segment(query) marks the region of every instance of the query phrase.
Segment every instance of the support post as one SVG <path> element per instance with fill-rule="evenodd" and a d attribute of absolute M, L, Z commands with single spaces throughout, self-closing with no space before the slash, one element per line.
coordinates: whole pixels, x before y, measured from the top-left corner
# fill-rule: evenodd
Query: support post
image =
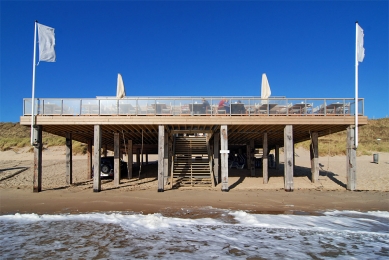
<path fill-rule="evenodd" d="M 214 133 L 214 167 L 213 167 L 215 179 L 215 187 L 219 182 L 219 150 L 220 134 L 221 133 L 218 132 Z"/>
<path fill-rule="evenodd" d="M 264 132 L 263 137 L 263 148 L 262 163 L 263 179 L 263 183 L 266 184 L 268 183 L 268 147 L 267 132 Z"/>
<path fill-rule="evenodd" d="M 42 150 L 43 146 L 42 141 L 42 126 L 35 125 L 33 128 L 34 133 L 33 134 L 36 140 L 34 147 L 34 163 L 33 184 L 33 192 L 40 192 L 42 189 Z"/>
<path fill-rule="evenodd" d="M 120 167 L 120 136 L 118 132 L 115 132 L 114 135 L 114 186 L 116 186 L 116 187 L 120 185 L 120 174 L 121 176 Z"/>
<path fill-rule="evenodd" d="M 148 165 L 149 164 L 148 161 L 148 153 L 146 153 L 145 156 L 145 164 Z"/>
<path fill-rule="evenodd" d="M 139 168 L 141 163 L 140 156 L 140 148 L 137 148 L 136 153 L 137 151 L 136 158 L 136 163 L 138 168 Z"/>
<path fill-rule="evenodd" d="M 93 191 L 96 192 L 100 192 L 101 190 L 101 179 L 100 175 L 101 169 L 101 153 L 100 155 L 101 147 L 101 126 L 99 125 L 94 125 L 94 168 L 93 187 Z"/>
<path fill-rule="evenodd" d="M 72 184 L 72 133 L 67 132 L 66 135 L 66 182 L 68 185 Z"/>
<path fill-rule="evenodd" d="M 128 171 L 128 179 L 130 180 L 132 178 L 133 164 L 133 144 L 132 140 L 128 140 L 127 151 L 128 158 L 127 158 L 128 163 L 127 167 Z"/>
<path fill-rule="evenodd" d="M 227 125 L 223 125 L 221 126 L 220 135 L 220 143 L 221 149 L 220 153 L 221 161 L 221 168 L 222 188 L 221 186 L 222 191 L 227 192 L 229 191 L 228 178 L 228 158 L 229 154 L 228 145 L 228 138 Z"/>
<path fill-rule="evenodd" d="M 294 159 L 293 161 L 294 156 L 293 151 L 293 126 L 291 125 L 286 125 L 284 129 L 284 183 L 284 187 L 286 191 L 293 191 L 293 167 Z"/>
<path fill-rule="evenodd" d="M 250 146 L 251 154 L 250 163 L 251 161 L 250 168 L 251 176 L 254 177 L 255 177 L 255 148 L 254 140 L 252 138 L 250 141 Z"/>
<path fill-rule="evenodd" d="M 164 153 L 165 147 L 165 136 L 164 138 L 165 133 L 165 129 L 164 125 L 159 125 L 159 129 L 158 148 L 158 192 L 164 192 L 164 157 L 165 151 Z"/>
<path fill-rule="evenodd" d="M 356 157 L 355 136 L 355 126 L 349 126 L 347 129 L 347 181 L 347 190 L 354 191 L 356 188 Z"/>
<path fill-rule="evenodd" d="M 164 162 L 163 168 L 164 176 L 164 186 L 166 185 L 167 187 L 169 180 L 169 170 L 168 172 L 169 166 L 169 148 L 168 141 L 169 137 L 168 133 L 165 127 L 164 138 L 164 158 L 163 162 Z"/>
<path fill-rule="evenodd" d="M 312 183 L 316 183 L 318 181 L 319 177 L 319 164 L 318 145 L 318 132 L 312 132 L 311 135 L 310 155 L 311 163 L 311 179 Z"/>
<path fill-rule="evenodd" d="M 279 168 L 279 145 L 276 145 L 275 152 L 275 169 L 278 170 Z"/>
<path fill-rule="evenodd" d="M 246 167 L 249 171 L 251 168 L 251 153 L 250 144 L 249 141 L 246 145 Z"/>
<path fill-rule="evenodd" d="M 103 156 L 106 157 L 107 157 L 108 149 L 107 150 L 107 145 L 105 145 L 107 144 L 103 145 Z"/>
<path fill-rule="evenodd" d="M 86 179 L 89 180 L 92 178 L 92 140 L 89 139 L 87 143 L 87 172 Z"/>

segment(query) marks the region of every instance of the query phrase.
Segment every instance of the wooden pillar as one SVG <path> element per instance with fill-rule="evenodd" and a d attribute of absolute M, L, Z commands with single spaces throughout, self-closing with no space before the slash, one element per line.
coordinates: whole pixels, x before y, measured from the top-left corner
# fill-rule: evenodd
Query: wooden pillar
<path fill-rule="evenodd" d="M 164 153 L 165 145 L 165 129 L 164 125 L 159 125 L 159 129 L 158 146 L 158 192 L 164 192 L 164 159 L 165 151 Z"/>
<path fill-rule="evenodd" d="M 319 164 L 318 145 L 318 132 L 312 132 L 311 135 L 310 155 L 311 163 L 311 179 L 312 183 L 316 183 L 318 181 L 319 177 Z"/>
<path fill-rule="evenodd" d="M 34 148 L 34 162 L 33 183 L 33 192 L 40 192 L 42 189 L 42 150 L 43 146 L 42 141 L 42 126 L 34 126 L 33 130 L 35 138 L 36 138 Z"/>
<path fill-rule="evenodd" d="M 87 145 L 87 174 L 86 179 L 88 179 L 88 180 L 92 178 L 92 140 L 88 140 Z"/>
<path fill-rule="evenodd" d="M 107 157 L 107 152 L 108 152 L 106 143 L 104 146 L 103 144 L 103 156 L 106 157 Z"/>
<path fill-rule="evenodd" d="M 356 161 L 356 157 L 355 136 L 355 126 L 349 126 L 347 129 L 347 149 L 346 153 L 347 161 L 347 190 L 354 191 L 356 188 L 356 166 L 357 168 Z"/>
<path fill-rule="evenodd" d="M 263 137 L 263 148 L 262 163 L 263 179 L 263 183 L 266 184 L 268 183 L 268 147 L 267 132 L 264 132 Z"/>
<path fill-rule="evenodd" d="M 66 182 L 68 185 L 72 184 L 72 133 L 67 132 L 66 135 Z"/>
<path fill-rule="evenodd" d="M 251 168 L 251 154 L 250 143 L 247 143 L 246 146 L 246 167 L 249 171 Z"/>
<path fill-rule="evenodd" d="M 223 125 L 221 126 L 220 135 L 220 144 L 221 148 L 220 152 L 221 166 L 221 177 L 222 185 L 221 189 L 225 192 L 229 191 L 228 178 L 228 157 L 229 153 L 228 146 L 228 138 L 227 125 Z"/>
<path fill-rule="evenodd" d="M 136 161 L 137 167 L 139 168 L 141 163 L 140 156 L 140 148 L 137 148 Z"/>
<path fill-rule="evenodd" d="M 167 182 L 166 183 L 170 182 L 169 181 L 169 180 L 172 181 L 172 179 L 169 179 L 169 175 L 172 171 L 172 164 L 173 148 L 173 144 L 172 135 L 169 134 L 168 143 L 168 149 L 169 147 L 168 154 L 168 161 L 167 178 L 166 177 Z M 172 183 L 170 183 L 171 185 L 172 188 Z"/>
<path fill-rule="evenodd" d="M 220 134 L 221 133 L 218 132 L 214 133 L 214 166 L 213 168 L 215 180 L 215 187 L 219 182 L 219 150 Z"/>
<path fill-rule="evenodd" d="M 286 125 L 284 129 L 284 183 L 284 187 L 286 191 L 293 191 L 293 156 L 294 158 L 293 151 L 293 126 L 291 125 Z"/>
<path fill-rule="evenodd" d="M 145 156 L 145 161 L 146 165 L 150 164 L 148 162 L 148 153 L 146 153 Z"/>
<path fill-rule="evenodd" d="M 133 145 L 132 140 L 128 140 L 127 153 L 128 159 L 127 157 L 128 165 L 128 179 L 130 180 L 132 178 L 133 164 Z"/>
<path fill-rule="evenodd" d="M 163 167 L 164 177 L 164 185 L 166 185 L 167 187 L 169 180 L 169 160 L 169 147 L 168 143 L 169 137 L 168 133 L 165 127 L 164 138 L 164 163 Z"/>
<path fill-rule="evenodd" d="M 120 184 L 120 174 L 121 176 L 120 169 L 120 136 L 118 132 L 115 132 L 114 135 L 114 186 L 119 186 Z"/>
<path fill-rule="evenodd" d="M 254 141 L 252 138 L 250 141 L 250 146 L 251 154 L 250 163 L 251 161 L 250 168 L 251 176 L 254 177 L 255 177 L 255 146 Z"/>
<path fill-rule="evenodd" d="M 275 169 L 278 170 L 279 168 L 279 145 L 276 145 L 275 152 Z"/>
<path fill-rule="evenodd" d="M 101 147 L 101 126 L 99 125 L 94 125 L 94 168 L 93 187 L 93 191 L 96 192 L 100 192 L 101 190 L 101 180 L 100 175 L 101 169 L 101 153 L 100 155 Z"/>

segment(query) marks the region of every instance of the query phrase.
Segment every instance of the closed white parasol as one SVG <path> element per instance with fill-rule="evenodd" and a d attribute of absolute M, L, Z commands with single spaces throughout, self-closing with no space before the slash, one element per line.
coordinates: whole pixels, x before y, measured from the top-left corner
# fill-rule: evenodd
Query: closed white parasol
<path fill-rule="evenodd" d="M 122 77 L 120 73 L 118 73 L 117 84 L 117 92 L 116 96 L 118 99 L 123 98 L 126 94 L 125 95 L 125 90 L 123 81 Z"/>
<path fill-rule="evenodd" d="M 261 92 L 261 99 L 268 99 L 270 97 L 271 93 L 270 86 L 267 77 L 265 73 L 262 74 Z M 262 103 L 264 104 L 268 104 L 266 103 L 268 102 L 263 100 Z"/>

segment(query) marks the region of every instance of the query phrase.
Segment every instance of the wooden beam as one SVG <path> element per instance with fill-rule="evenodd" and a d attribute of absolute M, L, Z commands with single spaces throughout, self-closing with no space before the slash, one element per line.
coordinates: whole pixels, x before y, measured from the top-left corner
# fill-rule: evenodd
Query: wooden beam
<path fill-rule="evenodd" d="M 127 167 L 128 171 L 128 178 L 129 180 L 132 179 L 133 163 L 133 152 L 132 148 L 133 144 L 132 140 L 128 140 L 127 153 L 128 158 L 127 158 L 128 163 Z"/>
<path fill-rule="evenodd" d="M 221 133 L 218 132 L 214 133 L 214 165 L 213 169 L 215 178 L 215 186 L 217 186 L 218 185 L 220 181 L 219 180 L 219 161 L 220 153 L 219 148 L 220 138 L 220 134 Z"/>
<path fill-rule="evenodd" d="M 347 190 L 354 191 L 356 188 L 356 166 L 357 168 L 356 161 L 356 152 L 357 148 L 355 146 L 355 126 L 349 126 L 347 129 L 347 147 L 346 151 L 347 165 Z"/>
<path fill-rule="evenodd" d="M 164 153 L 165 145 L 165 129 L 164 125 L 159 125 L 158 144 L 158 192 L 164 192 L 164 159 L 165 151 Z"/>
<path fill-rule="evenodd" d="M 88 179 L 88 180 L 92 178 L 92 140 L 90 139 L 88 139 L 87 144 L 87 174 L 86 179 Z"/>
<path fill-rule="evenodd" d="M 278 170 L 279 168 L 279 145 L 276 145 L 275 150 L 275 169 Z"/>
<path fill-rule="evenodd" d="M 103 156 L 106 157 L 107 157 L 107 153 L 108 151 L 107 146 L 105 143 L 103 146 Z"/>
<path fill-rule="evenodd" d="M 120 136 L 118 132 L 115 132 L 114 135 L 114 186 L 116 186 L 116 187 L 120 185 L 120 174 L 121 176 L 120 169 Z"/>
<path fill-rule="evenodd" d="M 250 172 L 252 177 L 255 177 L 256 173 L 255 172 L 255 148 L 254 139 L 251 139 L 250 142 L 251 157 L 250 160 Z"/>
<path fill-rule="evenodd" d="M 42 189 L 42 150 L 43 146 L 42 141 L 42 126 L 38 125 L 33 128 L 33 129 L 36 140 L 34 147 L 34 162 L 33 183 L 33 192 L 40 192 Z"/>
<path fill-rule="evenodd" d="M 101 152 L 100 154 L 101 148 L 101 126 L 99 125 L 95 125 L 94 128 L 94 168 L 93 187 L 93 191 L 96 192 L 100 192 L 101 190 L 101 180 L 100 175 L 101 169 Z"/>
<path fill-rule="evenodd" d="M 268 183 L 268 147 L 267 132 L 264 132 L 263 137 L 263 148 L 262 163 L 263 179 L 263 183 L 266 184 Z"/>
<path fill-rule="evenodd" d="M 293 154 L 293 126 L 291 125 L 286 125 L 284 129 L 284 183 L 285 181 L 284 187 L 286 191 L 293 191 L 293 159 L 294 155 Z"/>
<path fill-rule="evenodd" d="M 137 148 L 136 155 L 136 164 L 138 168 L 140 167 L 141 163 L 140 157 L 140 153 L 141 149 L 139 148 Z"/>
<path fill-rule="evenodd" d="M 66 132 L 66 182 L 68 185 L 72 184 L 72 134 L 68 132 L 67 134 Z"/>
<path fill-rule="evenodd" d="M 221 171 L 222 185 L 221 190 L 225 192 L 229 192 L 228 177 L 228 158 L 229 154 L 228 145 L 228 138 L 227 125 L 221 125 L 220 132 L 220 145 L 221 149 L 220 153 L 221 165 Z"/>
<path fill-rule="evenodd" d="M 310 155 L 311 163 L 311 179 L 312 183 L 316 183 L 318 181 L 319 177 L 319 156 L 318 151 L 319 153 L 318 146 L 318 133 L 316 132 L 312 132 L 311 135 Z"/>

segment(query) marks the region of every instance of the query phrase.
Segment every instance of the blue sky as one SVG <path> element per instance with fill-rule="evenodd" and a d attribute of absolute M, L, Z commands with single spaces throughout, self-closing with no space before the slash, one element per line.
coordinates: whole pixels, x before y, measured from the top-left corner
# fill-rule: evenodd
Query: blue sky
<path fill-rule="evenodd" d="M 128 96 L 260 96 L 261 74 L 267 73 L 273 96 L 285 96 L 289 98 L 353 98 L 355 85 L 355 20 L 364 30 L 365 59 L 359 66 L 359 98 L 365 98 L 365 114 L 370 118 L 381 118 L 389 115 L 389 1 L 158 1 L 1 1 L 1 49 L 0 122 L 17 122 L 22 114 L 22 99 L 31 97 L 34 20 L 55 28 L 57 61 L 53 63 L 41 62 L 36 69 L 36 98 L 93 98 L 97 96 L 115 96 L 117 73 L 122 74 Z"/>

